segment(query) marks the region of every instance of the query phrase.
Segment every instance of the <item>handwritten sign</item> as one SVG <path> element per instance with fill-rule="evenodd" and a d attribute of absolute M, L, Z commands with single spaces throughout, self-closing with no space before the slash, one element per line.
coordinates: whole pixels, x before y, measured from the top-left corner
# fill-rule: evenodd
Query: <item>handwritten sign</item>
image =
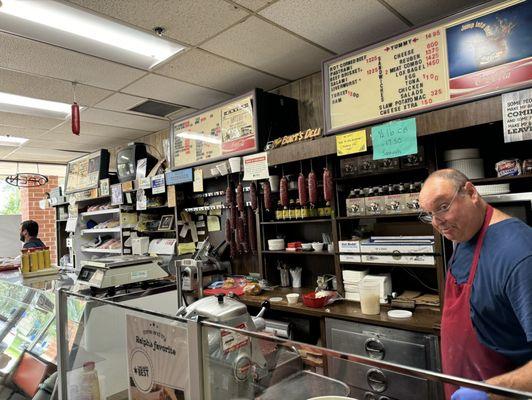
<path fill-rule="evenodd" d="M 517 92 L 507 93 L 502 95 L 503 120 L 504 132 L 504 140 L 506 143 L 511 142 L 527 140 L 532 140 L 532 90 L 531 88 Z"/>
<path fill-rule="evenodd" d="M 361 152 L 365 152 L 367 150 L 366 131 L 364 130 L 360 130 L 336 136 L 337 155 L 342 156 Z"/>
<path fill-rule="evenodd" d="M 373 160 L 388 158 L 392 158 L 417 153 L 416 118 L 408 118 L 410 119 L 400 120 L 376 126 L 372 128 L 373 153 Z"/>

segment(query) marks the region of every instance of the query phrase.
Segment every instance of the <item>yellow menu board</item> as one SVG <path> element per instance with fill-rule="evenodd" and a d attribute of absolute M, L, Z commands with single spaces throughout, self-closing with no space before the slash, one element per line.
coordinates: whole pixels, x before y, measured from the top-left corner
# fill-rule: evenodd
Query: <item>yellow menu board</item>
<path fill-rule="evenodd" d="M 65 188 L 65 193 L 68 194 L 89 189 L 97 188 L 99 184 L 102 160 L 102 152 L 107 150 L 103 150 L 98 152 L 87 155 L 71 161 L 67 164 L 67 172 Z M 108 166 L 104 166 L 104 170 L 107 170 Z M 108 158 L 104 157 L 108 164 Z"/>
<path fill-rule="evenodd" d="M 354 52 L 325 63 L 324 68 L 326 118 L 327 133 L 334 133 L 402 115 L 498 92 L 528 87 L 532 81 L 532 47 L 529 39 L 532 34 L 532 1 L 508 0 L 489 7 L 479 7 L 477 11 L 463 13 L 405 36 L 387 41 L 366 51 Z"/>
<path fill-rule="evenodd" d="M 252 94 L 242 98 L 182 120 L 174 122 L 172 134 L 173 168 L 181 168 L 213 161 L 256 151 L 257 143 L 252 104 Z"/>
<path fill-rule="evenodd" d="M 437 28 L 415 34 L 373 49 L 364 53 L 360 53 L 329 65 L 329 96 L 330 122 L 331 130 L 349 126 L 355 123 L 376 120 L 396 113 L 423 108 L 448 99 L 449 95 L 445 56 L 445 37 L 443 29 Z"/>

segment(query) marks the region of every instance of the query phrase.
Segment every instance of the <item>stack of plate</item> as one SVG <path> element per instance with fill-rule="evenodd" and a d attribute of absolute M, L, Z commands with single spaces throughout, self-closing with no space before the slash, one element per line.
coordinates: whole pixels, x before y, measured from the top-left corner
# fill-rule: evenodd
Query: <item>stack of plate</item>
<path fill-rule="evenodd" d="M 444 160 L 448 168 L 453 168 L 463 173 L 470 179 L 475 179 L 484 178 L 484 164 L 483 159 L 480 158 L 480 152 L 478 148 L 466 148 L 462 149 L 455 149 L 444 151 Z"/>
<path fill-rule="evenodd" d="M 475 186 L 476 189 L 478 193 L 482 196 L 500 194 L 510 193 L 510 186 L 507 182 L 506 184 L 499 184 L 489 185 Z"/>

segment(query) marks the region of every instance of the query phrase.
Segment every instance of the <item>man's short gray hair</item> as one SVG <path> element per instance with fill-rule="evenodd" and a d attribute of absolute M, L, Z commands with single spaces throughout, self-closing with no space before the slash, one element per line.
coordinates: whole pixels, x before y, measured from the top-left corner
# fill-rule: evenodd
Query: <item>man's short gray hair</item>
<path fill-rule="evenodd" d="M 455 169 L 450 168 L 438 170 L 429 175 L 429 176 L 425 181 L 425 183 L 431 179 L 438 178 L 446 180 L 452 182 L 452 183 L 456 190 L 458 190 L 464 186 L 469 180 L 465 174 Z"/>

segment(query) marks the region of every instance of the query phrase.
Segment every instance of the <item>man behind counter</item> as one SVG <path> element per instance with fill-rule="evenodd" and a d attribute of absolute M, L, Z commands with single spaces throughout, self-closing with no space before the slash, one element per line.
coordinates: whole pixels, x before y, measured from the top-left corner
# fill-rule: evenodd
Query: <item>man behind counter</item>
<path fill-rule="evenodd" d="M 441 325 L 441 344 L 443 373 L 524 391 L 532 391 L 532 227 L 492 207 L 484 201 L 467 177 L 458 171 L 451 169 L 443 169 L 435 172 L 428 177 L 421 191 L 419 199 L 423 212 L 420 217 L 425 222 L 430 223 L 449 240 L 453 241 L 454 252 L 448 265 Z M 486 393 L 445 384 L 446 399 L 459 400 L 488 399 Z"/>
<path fill-rule="evenodd" d="M 27 220 L 21 223 L 20 240 L 24 243 L 23 248 L 27 249 L 32 248 L 36 248 L 45 247 L 45 244 L 37 237 L 39 228 L 38 223 L 32 220 Z"/>

